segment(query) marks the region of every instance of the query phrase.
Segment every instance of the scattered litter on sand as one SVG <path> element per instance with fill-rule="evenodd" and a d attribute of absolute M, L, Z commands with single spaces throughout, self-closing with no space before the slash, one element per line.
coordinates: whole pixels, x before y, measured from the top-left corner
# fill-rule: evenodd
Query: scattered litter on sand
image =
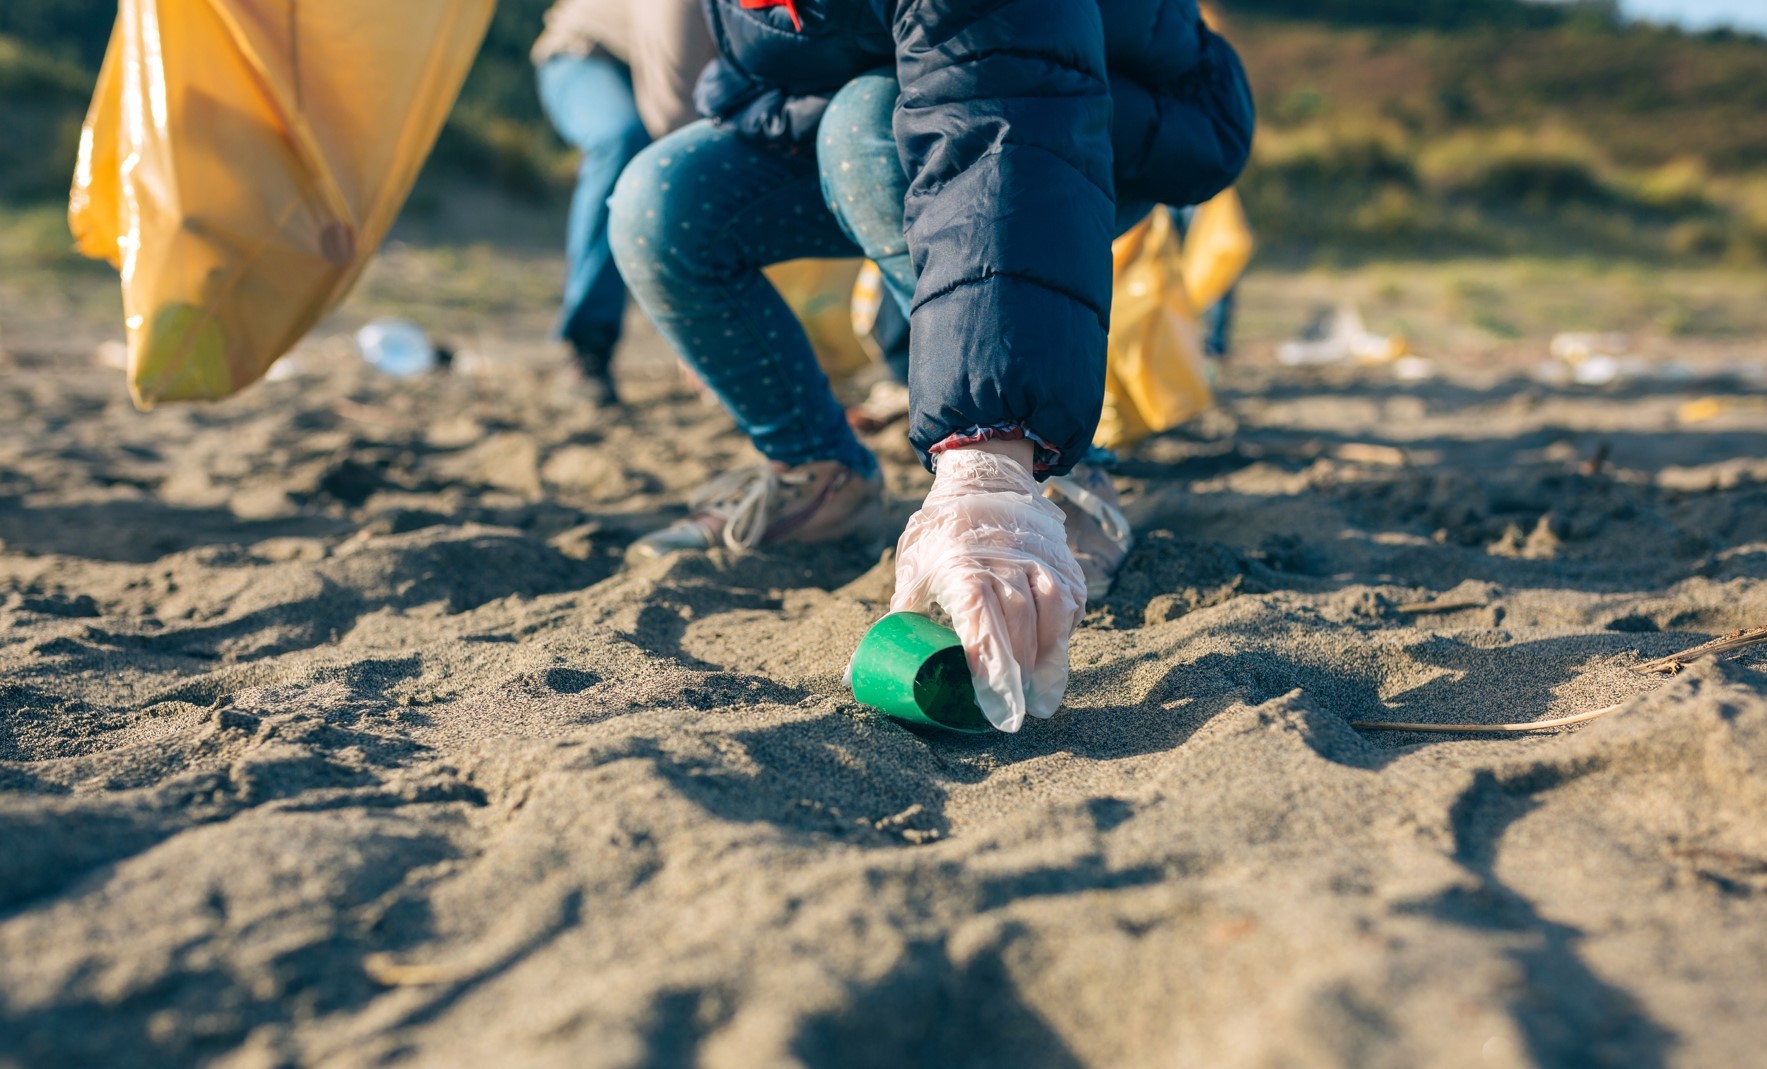
<path fill-rule="evenodd" d="M 1549 347 L 1550 354 L 1556 359 L 1574 364 L 1598 357 L 1614 359 L 1631 353 L 1631 340 L 1628 334 L 1616 332 L 1601 333 L 1595 332 L 1561 332 L 1552 338 Z"/>
<path fill-rule="evenodd" d="M 1694 378 L 1693 368 L 1680 361 L 1647 358 L 1633 353 L 1631 338 L 1623 333 L 1567 332 L 1553 336 L 1549 346 L 1550 359 L 1537 364 L 1531 372 L 1536 381 L 1549 385 L 1602 386 L 1617 382 L 1638 381 L 1679 382 Z"/>
<path fill-rule="evenodd" d="M 1676 419 L 1682 423 L 1700 423 L 1726 416 L 1737 415 L 1753 416 L 1767 414 L 1767 397 L 1730 395 L 1702 397 L 1682 404 L 1676 409 Z"/>
<path fill-rule="evenodd" d="M 1373 334 L 1367 330 L 1359 309 L 1346 304 L 1333 311 L 1321 311 L 1299 338 L 1281 343 L 1277 349 L 1277 361 L 1286 366 L 1324 365 L 1352 361 L 1365 364 L 1387 363 L 1408 355 L 1409 349 L 1403 337 Z"/>

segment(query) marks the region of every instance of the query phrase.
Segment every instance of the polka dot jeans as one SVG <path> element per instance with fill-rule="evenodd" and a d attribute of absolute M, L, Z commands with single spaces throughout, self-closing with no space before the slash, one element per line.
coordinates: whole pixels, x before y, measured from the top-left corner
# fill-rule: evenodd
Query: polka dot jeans
<path fill-rule="evenodd" d="M 888 70 L 870 72 L 852 80 L 832 98 L 818 130 L 817 147 L 824 201 L 850 239 L 880 268 L 887 289 L 905 315 L 910 312 L 916 277 L 905 235 L 904 204 L 910 182 L 902 168 L 893 129 L 893 110 L 900 92 L 894 74 Z"/>
<path fill-rule="evenodd" d="M 764 457 L 790 465 L 835 458 L 866 474 L 876 469 L 876 460 L 855 438 L 797 319 L 760 270 L 767 265 L 805 257 L 836 258 L 862 255 L 824 203 L 817 160 L 808 152 L 746 139 L 708 121 L 700 121 L 663 138 L 638 155 L 623 173 L 611 198 L 610 237 L 615 259 L 632 295 L 678 353 L 712 389 Z"/>

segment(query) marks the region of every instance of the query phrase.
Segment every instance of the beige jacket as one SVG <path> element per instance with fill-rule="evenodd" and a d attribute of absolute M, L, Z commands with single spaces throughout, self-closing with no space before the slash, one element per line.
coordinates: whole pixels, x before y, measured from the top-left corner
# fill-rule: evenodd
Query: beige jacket
<path fill-rule="evenodd" d="M 545 28 L 530 52 L 536 66 L 556 56 L 606 53 L 629 65 L 639 115 L 653 137 L 659 137 L 697 118 L 691 95 L 699 74 L 716 53 L 698 0 L 559 0 L 545 13 Z"/>

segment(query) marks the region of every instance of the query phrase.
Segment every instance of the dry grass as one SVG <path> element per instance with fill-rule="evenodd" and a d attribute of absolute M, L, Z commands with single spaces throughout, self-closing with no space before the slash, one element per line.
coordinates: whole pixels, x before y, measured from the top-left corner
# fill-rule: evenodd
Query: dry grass
<path fill-rule="evenodd" d="M 1242 19 L 1228 27 L 1253 79 L 1262 118 L 1253 161 L 1241 186 L 1271 256 L 1300 261 L 1456 255 L 1598 255 L 1642 260 L 1743 264 L 1767 262 L 1767 216 L 1761 184 L 1767 161 L 1767 131 L 1758 120 L 1767 92 L 1758 72 L 1767 60 L 1767 43 L 1748 39 L 1702 38 L 1656 30 L 1594 31 L 1573 27 L 1527 30 L 1470 29 L 1453 32 L 1346 28 L 1317 23 Z"/>

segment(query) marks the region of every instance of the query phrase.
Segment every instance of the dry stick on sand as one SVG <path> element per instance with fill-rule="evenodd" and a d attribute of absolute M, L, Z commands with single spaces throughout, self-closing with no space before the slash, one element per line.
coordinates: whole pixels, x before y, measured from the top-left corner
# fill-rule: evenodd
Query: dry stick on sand
<path fill-rule="evenodd" d="M 1442 614 L 1470 609 L 1482 608 L 1488 605 L 1488 601 L 1476 599 L 1445 599 L 1436 601 L 1403 603 L 1395 607 L 1395 611 L 1402 614 Z"/>
<path fill-rule="evenodd" d="M 1434 733 L 1514 734 L 1548 730 L 1593 720 L 1622 708 L 1623 702 L 1594 710 L 1546 720 L 1514 724 L 1439 723 L 1371 721 L 1351 721 L 1351 727 L 1361 730 L 1406 731 Z M 1688 662 L 1699 658 L 1732 651 L 1767 642 L 1767 626 L 1736 630 L 1697 646 L 1633 667 L 1633 671 L 1642 674 L 1675 674 Z"/>
<path fill-rule="evenodd" d="M 1640 674 L 1675 674 L 1689 661 L 1703 657 L 1731 651 L 1767 642 L 1767 626 L 1735 630 L 1695 647 L 1632 667 L 1633 671 Z"/>
<path fill-rule="evenodd" d="M 1624 702 L 1586 712 L 1547 720 L 1515 724 L 1432 723 L 1418 722 L 1352 721 L 1351 727 L 1361 730 L 1408 731 L 1430 733 L 1517 734 L 1552 729 L 1592 720 L 1618 710 Z"/>

